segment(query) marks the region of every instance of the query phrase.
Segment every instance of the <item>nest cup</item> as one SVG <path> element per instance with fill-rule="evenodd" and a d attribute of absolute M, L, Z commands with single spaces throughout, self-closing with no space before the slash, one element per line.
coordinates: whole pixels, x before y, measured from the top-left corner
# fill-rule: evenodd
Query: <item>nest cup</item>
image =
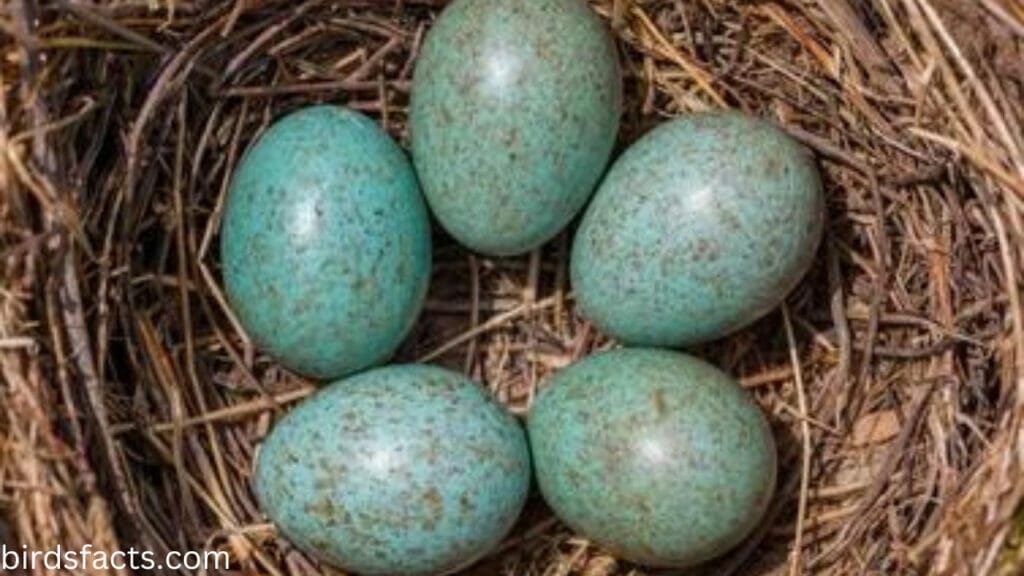
<path fill-rule="evenodd" d="M 779 488 L 764 522 L 750 539 L 705 572 L 717 574 L 1013 574 L 1023 567 L 1016 510 L 1024 491 L 1024 323 L 1021 300 L 1024 253 L 1024 7 L 1017 0 L 828 0 L 757 3 L 602 0 L 591 4 L 614 31 L 625 76 L 624 118 L 617 151 L 668 117 L 727 106 L 772 119 L 814 151 L 824 173 L 828 210 L 826 238 L 810 274 L 781 307 L 755 325 L 695 351 L 740 379 L 769 415 L 780 450 Z M 276 117 L 313 102 L 343 104 L 369 114 L 406 145 L 408 93 L 417 51 L 442 2 L 427 0 L 315 2 L 61 2 L 13 0 L 0 8 L 0 255 L 0 391 L 0 543 L 21 549 L 172 550 L 226 550 L 236 570 L 275 575 L 334 574 L 279 538 L 258 510 L 251 489 L 253 459 L 274 418 L 315 388 L 254 350 L 224 302 L 216 246 L 225 193 L 233 169 L 247 147 Z M 430 361 L 461 370 L 485 383 L 510 410 L 521 415 L 552 372 L 591 352 L 614 345 L 576 315 L 566 272 L 572 228 L 530 255 L 504 259 L 476 257 L 436 231 L 435 268 L 425 312 L 395 359 Z M 536 498 L 506 543 L 464 574 L 644 574 L 567 531 Z"/>

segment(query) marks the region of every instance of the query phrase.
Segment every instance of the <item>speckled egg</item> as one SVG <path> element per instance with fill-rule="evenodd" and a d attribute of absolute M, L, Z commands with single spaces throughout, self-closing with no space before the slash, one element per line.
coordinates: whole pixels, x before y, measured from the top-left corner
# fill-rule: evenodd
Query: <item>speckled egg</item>
<path fill-rule="evenodd" d="M 286 537 L 303 550 L 335 566 L 363 575 L 427 575 L 451 573 L 471 563 L 493 549 L 512 527 L 526 499 L 530 478 L 530 459 L 525 436 L 517 421 L 494 402 L 483 389 L 459 373 L 426 365 L 396 365 L 374 369 L 329 385 L 291 411 L 276 425 L 262 447 L 256 465 L 255 490 L 262 508 Z"/>
<path fill-rule="evenodd" d="M 256 345 L 296 372 L 316 378 L 334 378 L 378 363 L 391 355 L 415 321 L 424 301 L 431 268 L 431 246 L 429 217 L 412 166 L 400 148 L 371 119 L 349 109 L 317 105 L 292 113 L 273 124 L 247 153 L 234 174 L 224 214 L 221 248 L 225 288 L 234 312 Z"/>
<path fill-rule="evenodd" d="M 621 84 L 616 49 L 602 22 L 583 0 L 456 0 L 445 9 L 428 34 L 415 68 L 411 107 L 412 155 L 429 205 L 440 223 L 455 239 L 472 249 L 489 255 L 510 255 L 528 251 L 556 235 L 586 203 L 606 166 L 616 136 L 620 114 Z"/>
<path fill-rule="evenodd" d="M 537 479 L 543 496 L 563 522 L 621 558 L 653 567 L 690 567 L 726 552 L 749 534 L 763 516 L 775 488 L 776 454 L 771 432 L 760 410 L 735 381 L 713 366 L 691 356 L 659 349 L 621 349 L 589 357 L 557 373 L 533 404 L 527 421 Z"/>
<path fill-rule="evenodd" d="M 571 276 L 580 312 L 606 333 L 629 344 L 676 347 L 717 339 L 754 321 L 778 305 L 809 268 L 822 235 L 824 204 L 820 175 L 810 153 L 776 125 L 737 113 L 728 112 L 699 115 L 662 124 L 628 148 L 610 169 L 582 219 L 572 249 Z"/>

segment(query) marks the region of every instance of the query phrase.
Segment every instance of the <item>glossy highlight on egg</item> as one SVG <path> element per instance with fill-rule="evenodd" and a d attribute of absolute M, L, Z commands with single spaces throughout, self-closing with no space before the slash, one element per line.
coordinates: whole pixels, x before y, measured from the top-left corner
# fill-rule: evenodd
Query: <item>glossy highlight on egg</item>
<path fill-rule="evenodd" d="M 292 410 L 276 425 L 262 447 L 256 468 L 255 489 L 260 505 L 287 538 L 303 550 L 336 567 L 359 574 L 401 576 L 449 574 L 473 562 L 494 548 L 512 527 L 526 499 L 532 470 L 525 435 L 515 419 L 494 402 L 482 388 L 459 373 L 437 367 L 411 364 L 377 368 L 327 386 Z"/>
<path fill-rule="evenodd" d="M 688 355 L 660 349 L 625 348 L 591 355 L 556 373 L 533 403 L 527 421 L 537 480 L 543 496 L 559 518 L 618 557 L 647 566 L 683 568 L 694 566 L 727 552 L 745 538 L 763 517 L 774 491 L 776 479 L 776 451 L 771 432 L 761 411 L 733 379 L 708 363 Z"/>
<path fill-rule="evenodd" d="M 247 153 L 234 173 L 226 204 L 221 235 L 221 254 L 225 289 L 233 311 L 255 344 L 292 371 L 319 379 L 335 378 L 376 364 L 390 357 L 416 320 L 425 298 L 431 267 L 431 243 L 429 217 L 412 166 L 401 149 L 372 120 L 355 111 L 335 106 L 314 106 L 295 111 L 272 124 Z"/>
<path fill-rule="evenodd" d="M 415 69 L 410 108 L 412 155 L 430 208 L 446 231 L 468 248 L 489 255 L 514 255 L 533 249 L 559 233 L 586 203 L 604 170 L 617 134 L 621 102 L 621 79 L 615 46 L 603 23 L 583 0 L 455 0 L 443 11 L 427 35 Z"/>
<path fill-rule="evenodd" d="M 774 124 L 735 112 L 717 112 L 679 118 L 660 125 L 629 147 L 610 169 L 589 206 L 574 237 L 571 259 L 571 279 L 580 313 L 612 337 L 630 345 L 672 347 L 687 346 L 717 339 L 748 325 L 779 305 L 809 269 L 822 236 L 825 214 L 821 179 L 813 157 L 803 146 Z"/>

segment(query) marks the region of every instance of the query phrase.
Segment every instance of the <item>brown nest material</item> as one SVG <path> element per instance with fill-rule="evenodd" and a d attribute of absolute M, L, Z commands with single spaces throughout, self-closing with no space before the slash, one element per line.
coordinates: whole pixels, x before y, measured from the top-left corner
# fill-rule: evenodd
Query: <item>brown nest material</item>
<path fill-rule="evenodd" d="M 773 118 L 817 152 L 826 174 L 829 222 L 816 267 L 782 309 L 745 331 L 699 351 L 742 379 L 773 420 L 781 451 L 781 485 L 768 519 L 714 574 L 1011 574 L 1024 568 L 1014 514 L 1024 494 L 1024 109 L 1024 3 L 1018 0 L 770 0 L 751 4 L 721 0 L 602 1 L 593 5 L 613 28 L 626 66 L 626 107 L 620 147 L 667 117 L 725 105 Z M 234 574 L 334 574 L 286 544 L 260 514 L 250 491 L 253 455 L 275 416 L 313 389 L 254 351 L 233 321 L 220 289 L 216 235 L 228 177 L 248 143 L 278 115 L 302 105 L 329 100 L 368 112 L 404 143 L 410 75 L 422 39 L 442 1 L 120 0 L 90 4 L 76 0 L 9 0 L 0 6 L 0 279 L 0 541 L 11 547 L 179 550 L 223 549 L 232 553 Z M 519 414 L 552 371 L 609 342 L 575 315 L 566 275 L 567 234 L 523 258 L 485 259 L 439 237 L 434 282 L 425 314 L 399 359 L 428 359 L 467 370 Z M 642 573 L 570 533 L 535 503 L 505 545 L 470 574 L 612 575 Z"/>

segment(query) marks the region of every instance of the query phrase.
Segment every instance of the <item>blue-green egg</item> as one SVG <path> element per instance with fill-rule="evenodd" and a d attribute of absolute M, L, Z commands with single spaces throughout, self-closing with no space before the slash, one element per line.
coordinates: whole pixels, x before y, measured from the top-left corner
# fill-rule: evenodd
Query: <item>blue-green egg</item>
<path fill-rule="evenodd" d="M 664 123 L 629 147 L 610 169 L 582 219 L 574 241 L 571 258 L 571 277 L 580 312 L 606 333 L 629 344 L 676 347 L 717 339 L 749 324 L 780 304 L 809 268 L 821 238 L 824 219 L 824 200 L 819 172 L 810 152 L 774 124 L 733 112 L 696 115 Z"/>
<path fill-rule="evenodd" d="M 372 120 L 352 110 L 328 105 L 302 109 L 275 122 L 248 151 L 234 174 L 225 209 L 221 241 L 224 284 L 232 308 L 253 342 L 291 370 L 316 378 L 330 379 L 371 366 L 391 356 L 413 324 L 424 302 L 431 266 L 430 220 L 413 168 L 402 150 Z"/>
<path fill-rule="evenodd" d="M 762 519 L 773 493 L 776 480 L 776 452 L 770 429 L 760 410 L 734 380 L 710 364 L 680 353 L 655 349 L 622 349 L 590 356 L 558 372 L 536 399 L 528 416 L 528 430 L 540 492 L 558 516 L 575 530 L 621 558 L 653 567 L 690 567 L 721 555 L 742 541 Z"/>
<path fill-rule="evenodd" d="M 618 130 L 622 84 L 615 47 L 604 25 L 584 0 L 456 0 L 443 11 L 426 38 L 415 68 L 410 115 L 413 157 L 428 203 L 440 223 L 455 239 L 474 250 L 493 256 L 526 252 L 556 235 L 586 203 L 607 164 Z"/>
<path fill-rule="evenodd" d="M 275 426 L 261 448 L 256 469 L 255 490 L 262 509 L 294 545 L 332 565 L 357 574 L 394 576 L 448 574 L 466 566 L 493 549 L 512 527 L 526 499 L 531 475 L 530 458 L 525 435 L 518 422 L 491 399 L 485 390 L 457 372 L 425 365 L 394 365 L 364 372 L 327 386 L 292 410 Z"/>

